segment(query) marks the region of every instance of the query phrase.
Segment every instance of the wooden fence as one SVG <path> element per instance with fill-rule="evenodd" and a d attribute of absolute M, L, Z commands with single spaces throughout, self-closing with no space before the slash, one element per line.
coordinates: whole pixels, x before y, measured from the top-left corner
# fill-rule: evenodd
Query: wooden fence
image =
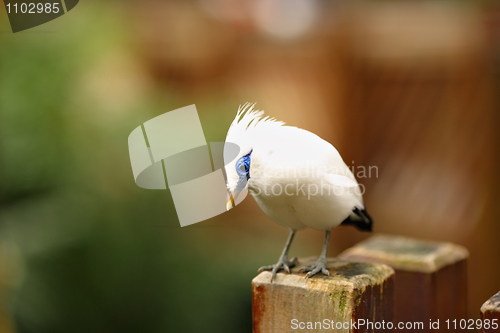
<path fill-rule="evenodd" d="M 465 248 L 451 243 L 422 241 L 398 236 L 376 235 L 343 252 L 339 256 L 328 260 L 329 276 L 319 275 L 307 280 L 295 267 L 290 274 L 279 273 L 271 284 L 269 272 L 262 272 L 252 282 L 253 308 L 253 333 L 300 332 L 387 332 L 401 330 L 408 332 L 457 332 L 467 328 L 480 329 L 484 332 L 500 332 L 500 328 L 493 323 L 500 321 L 500 292 L 485 303 L 481 309 L 482 318 L 478 320 L 467 319 L 467 290 L 466 285 L 468 252 Z M 299 266 L 307 266 L 314 262 L 315 258 L 299 258 Z"/>

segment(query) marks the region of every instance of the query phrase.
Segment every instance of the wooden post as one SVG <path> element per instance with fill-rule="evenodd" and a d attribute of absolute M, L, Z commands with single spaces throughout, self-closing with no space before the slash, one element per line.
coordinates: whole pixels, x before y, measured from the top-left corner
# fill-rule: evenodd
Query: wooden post
<path fill-rule="evenodd" d="M 432 321 L 435 329 L 437 319 L 441 329 L 446 326 L 445 320 L 466 319 L 466 267 L 468 252 L 465 248 L 450 243 L 422 241 L 399 236 L 375 235 L 342 253 L 338 259 L 351 261 L 384 263 L 394 268 L 396 273 L 394 322 L 424 322 L 424 331 L 431 331 L 430 326 Z"/>
<path fill-rule="evenodd" d="M 307 280 L 304 273 L 297 273 L 298 268 L 294 268 L 291 274 L 278 273 L 274 281 L 270 282 L 271 272 L 263 272 L 253 279 L 252 284 L 253 310 L 253 333 L 316 332 L 383 332 L 388 330 L 381 327 L 382 323 L 392 322 L 394 269 L 382 264 L 356 263 L 344 262 L 329 258 L 327 264 L 331 276 L 317 275 Z M 313 264 L 317 258 L 311 257 L 299 260 L 299 266 L 307 266 Z"/>
<path fill-rule="evenodd" d="M 491 332 L 500 332 L 500 292 L 498 292 L 483 304 L 480 310 L 482 318 L 482 332 L 488 333 Z"/>

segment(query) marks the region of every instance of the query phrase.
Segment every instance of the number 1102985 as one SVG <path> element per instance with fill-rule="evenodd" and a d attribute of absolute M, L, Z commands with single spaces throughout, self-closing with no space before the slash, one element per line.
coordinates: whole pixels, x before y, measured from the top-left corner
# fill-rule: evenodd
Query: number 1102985
<path fill-rule="evenodd" d="M 34 14 L 38 13 L 39 14 L 44 13 L 48 14 L 51 13 L 55 13 L 55 14 L 60 12 L 60 6 L 59 8 L 60 3 L 19 3 L 21 4 L 16 3 L 12 4 L 12 6 L 9 2 L 6 6 L 8 14 L 12 13 L 15 14 L 19 13 L 26 14 Z"/>
<path fill-rule="evenodd" d="M 490 329 L 497 330 L 499 327 L 498 319 L 483 319 L 485 320 L 479 319 L 475 320 L 471 319 L 467 320 L 466 319 L 456 320 L 458 319 L 450 320 L 449 319 L 445 321 L 448 329 L 456 330 L 459 328 L 463 330 L 468 329 L 483 329 L 488 330 Z"/>

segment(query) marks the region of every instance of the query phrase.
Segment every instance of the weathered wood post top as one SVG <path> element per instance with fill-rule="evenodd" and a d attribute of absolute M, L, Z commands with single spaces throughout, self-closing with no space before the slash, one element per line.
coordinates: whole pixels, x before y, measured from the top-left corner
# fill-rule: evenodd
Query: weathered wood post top
<path fill-rule="evenodd" d="M 412 238 L 401 236 L 379 234 L 373 236 L 340 254 L 339 258 L 350 261 L 373 262 L 384 263 L 398 270 L 426 273 L 434 273 L 447 266 L 455 264 L 468 258 L 469 254 L 466 248 L 459 245 L 447 242 L 438 242 L 424 241 Z"/>
<path fill-rule="evenodd" d="M 253 305 L 253 333 L 297 332 L 381 332 L 388 331 L 379 326 L 384 322 L 390 322 L 393 318 L 393 306 L 394 270 L 388 266 L 383 264 L 347 262 L 329 258 L 326 264 L 331 276 L 317 275 L 307 280 L 304 273 L 298 273 L 298 269 L 294 268 L 290 274 L 278 273 L 275 279 L 271 284 L 271 272 L 263 272 L 253 279 L 252 283 Z M 311 258 L 299 259 L 299 266 L 307 266 L 313 264 L 317 258 Z"/>
<path fill-rule="evenodd" d="M 499 291 L 482 305 L 481 310 L 480 308 L 482 319 L 482 332 L 500 332 L 500 291 Z"/>

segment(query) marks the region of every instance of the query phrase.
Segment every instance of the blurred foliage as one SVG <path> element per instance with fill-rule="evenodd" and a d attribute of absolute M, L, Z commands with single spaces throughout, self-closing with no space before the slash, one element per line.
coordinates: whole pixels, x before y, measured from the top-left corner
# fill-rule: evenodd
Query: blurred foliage
<path fill-rule="evenodd" d="M 54 22 L 26 32 L 1 37 L 0 64 L 0 199 L 0 240 L 1 270 L 9 273 L 1 276 L 6 307 L 14 319 L 17 330 L 23 333 L 86 332 L 246 332 L 251 330 L 250 280 L 256 267 L 237 259 L 238 253 L 227 251 L 222 243 L 217 248 L 203 238 L 203 228 L 180 228 L 168 191 L 146 191 L 135 186 L 128 157 L 127 136 L 139 124 L 161 113 L 189 104 L 168 92 L 152 89 L 129 103 L 113 109 L 95 101 L 87 90 L 81 91 L 83 78 L 104 58 L 125 51 L 133 58 L 133 48 L 128 40 L 128 24 L 113 5 L 89 2 L 78 7 L 78 15 L 66 14 L 64 29 Z M 202 115 L 202 122 L 209 141 L 222 140 L 225 127 Z M 214 99 L 212 114 L 225 103 Z M 107 77 L 97 73 L 97 83 Z"/>

